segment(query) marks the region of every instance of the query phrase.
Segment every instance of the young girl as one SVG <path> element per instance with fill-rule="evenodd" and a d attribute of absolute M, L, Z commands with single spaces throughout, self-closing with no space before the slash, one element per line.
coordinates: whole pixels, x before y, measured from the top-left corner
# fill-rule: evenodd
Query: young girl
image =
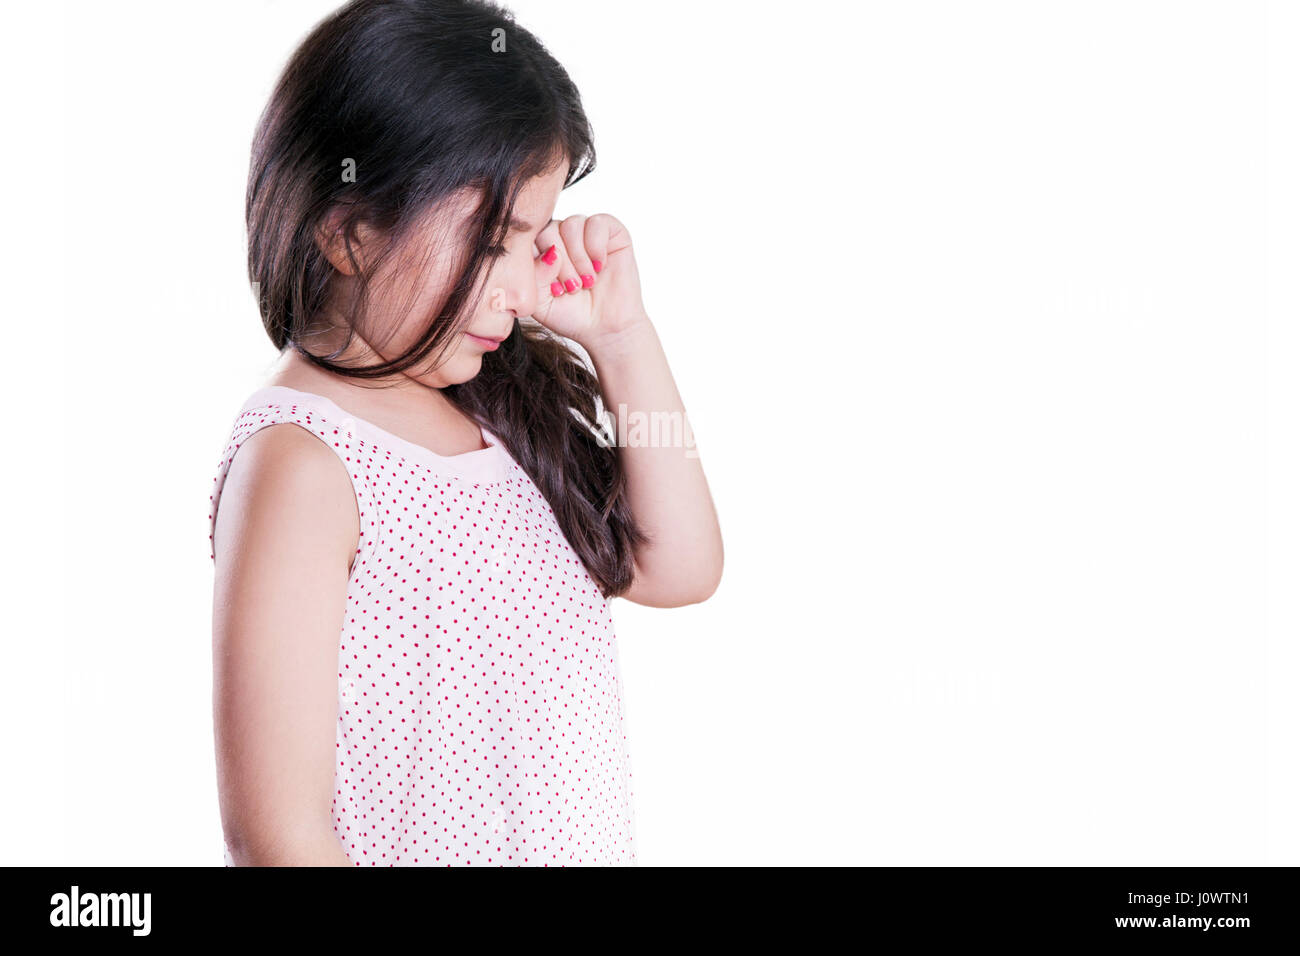
<path fill-rule="evenodd" d="M 255 135 L 247 196 L 249 267 L 266 331 L 282 355 L 270 379 L 243 402 L 214 479 L 210 513 L 214 595 L 214 713 L 219 792 L 227 865 L 543 865 L 636 863 L 636 844 L 621 678 L 609 603 L 614 596 L 660 608 L 704 601 L 717 589 L 723 562 L 721 534 L 698 455 L 680 442 L 609 440 L 601 409 L 681 420 L 685 411 L 642 298 L 631 237 L 610 214 L 553 219 L 558 193 L 593 169 L 592 137 L 577 91 L 561 66 L 501 8 L 480 0 L 358 0 L 323 21 L 292 55 Z"/>

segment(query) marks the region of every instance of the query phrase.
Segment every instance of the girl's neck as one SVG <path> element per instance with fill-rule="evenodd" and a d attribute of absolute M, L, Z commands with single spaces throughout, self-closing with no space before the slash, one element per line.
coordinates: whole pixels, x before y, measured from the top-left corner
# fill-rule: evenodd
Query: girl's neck
<path fill-rule="evenodd" d="M 354 380 L 316 367 L 289 345 L 282 353 L 266 383 L 323 396 L 341 408 L 386 430 L 442 454 L 458 454 L 483 448 L 479 426 L 447 399 L 440 390 L 399 374 L 391 380 Z"/>

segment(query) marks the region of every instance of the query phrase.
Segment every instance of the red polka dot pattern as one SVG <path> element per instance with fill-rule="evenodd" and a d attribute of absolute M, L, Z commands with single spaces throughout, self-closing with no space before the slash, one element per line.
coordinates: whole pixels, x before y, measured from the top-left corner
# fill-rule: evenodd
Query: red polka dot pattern
<path fill-rule="evenodd" d="M 352 479 L 362 529 L 349 577 L 339 648 L 334 827 L 349 859 L 359 866 L 568 865 L 636 865 L 631 775 L 620 666 L 609 604 L 568 543 L 543 495 L 495 437 L 484 429 L 485 449 L 445 458 L 350 415 L 325 397 L 277 385 L 254 392 L 241 409 L 214 479 L 210 513 L 210 557 L 221 488 L 235 454 L 248 436 L 269 425 L 291 422 L 311 432 L 337 453 Z"/>

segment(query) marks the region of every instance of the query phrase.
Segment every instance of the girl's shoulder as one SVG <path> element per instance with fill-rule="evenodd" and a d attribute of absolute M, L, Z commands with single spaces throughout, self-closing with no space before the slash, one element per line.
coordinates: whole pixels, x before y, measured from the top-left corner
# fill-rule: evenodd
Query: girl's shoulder
<path fill-rule="evenodd" d="M 216 560 L 215 541 L 220 503 L 236 460 L 242 462 L 238 479 L 250 483 L 249 493 L 278 496 L 318 498 L 332 496 L 332 487 L 345 487 L 337 473 L 341 462 L 350 485 L 363 538 L 378 525 L 376 506 L 357 439 L 333 408 L 315 396 L 279 386 L 266 386 L 251 393 L 239 408 L 224 448 L 211 477 L 209 517 L 209 555 Z"/>

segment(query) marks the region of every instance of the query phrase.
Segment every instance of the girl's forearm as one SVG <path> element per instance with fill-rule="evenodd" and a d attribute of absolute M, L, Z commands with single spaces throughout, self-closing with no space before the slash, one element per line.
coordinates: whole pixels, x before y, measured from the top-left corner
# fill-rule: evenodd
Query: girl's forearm
<path fill-rule="evenodd" d="M 723 545 L 718 519 L 697 449 L 693 444 L 683 405 L 659 337 L 647 316 L 613 333 L 583 345 L 593 362 L 607 411 L 613 415 L 619 453 L 627 475 L 629 499 L 634 516 L 652 540 L 636 556 L 636 580 L 626 597 L 638 603 L 668 607 L 704 601 L 717 589 L 723 566 Z"/>

